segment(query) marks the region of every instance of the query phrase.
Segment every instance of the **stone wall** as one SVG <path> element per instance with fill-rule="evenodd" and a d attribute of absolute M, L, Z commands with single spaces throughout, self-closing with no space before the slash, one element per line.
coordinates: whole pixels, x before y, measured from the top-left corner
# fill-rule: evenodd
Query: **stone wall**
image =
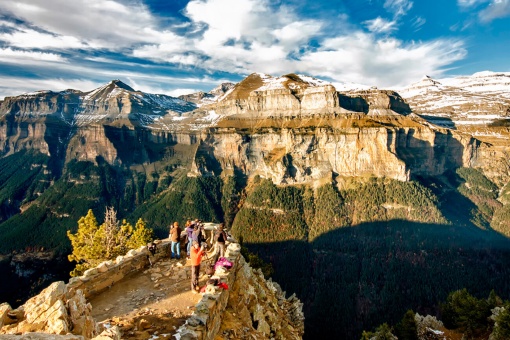
<path fill-rule="evenodd" d="M 150 265 L 149 260 L 154 262 L 166 256 L 167 258 L 170 251 L 171 242 L 167 240 L 162 240 L 157 245 L 156 252 L 154 256 L 149 253 L 147 247 L 143 246 L 138 249 L 131 250 L 124 256 L 120 256 L 114 261 L 107 261 L 103 262 L 96 267 L 88 270 L 82 276 L 71 278 L 67 286 L 69 290 L 81 290 L 86 298 L 89 299 L 105 290 L 121 280 L 128 275 L 147 267 Z"/>
<path fill-rule="evenodd" d="M 110 329 L 100 334 L 98 327 L 92 316 L 92 306 L 86 300 L 100 293 L 130 274 L 149 266 L 151 261 L 156 261 L 163 257 L 168 256 L 170 241 L 165 240 L 159 242 L 154 256 L 149 253 L 148 249 L 144 246 L 134 250 L 130 250 L 125 256 L 120 256 L 114 261 L 106 261 L 93 268 L 86 271 L 82 276 L 72 278 L 66 286 L 63 281 L 55 282 L 45 289 L 38 295 L 31 298 L 23 305 L 14 310 L 6 303 L 0 305 L 0 334 L 11 334 L 9 338 L 14 339 L 39 339 L 38 334 L 52 334 L 51 339 L 92 339 L 96 337 L 100 339 L 120 339 L 120 334 L 117 329 Z"/>
<path fill-rule="evenodd" d="M 184 325 L 179 328 L 174 336 L 179 340 L 211 340 L 217 338 L 248 338 L 297 339 L 301 339 L 304 332 L 304 316 L 302 310 L 303 304 L 293 295 L 287 299 L 278 284 L 265 280 L 260 270 L 255 270 L 248 265 L 240 253 L 241 247 L 236 243 L 232 243 L 227 247 L 226 256 L 233 264 L 233 268 L 227 270 L 221 267 L 217 269 L 211 278 L 215 278 L 228 285 L 228 290 L 212 285 L 207 285 L 205 293 L 202 298 L 197 304 L 194 312 Z"/>

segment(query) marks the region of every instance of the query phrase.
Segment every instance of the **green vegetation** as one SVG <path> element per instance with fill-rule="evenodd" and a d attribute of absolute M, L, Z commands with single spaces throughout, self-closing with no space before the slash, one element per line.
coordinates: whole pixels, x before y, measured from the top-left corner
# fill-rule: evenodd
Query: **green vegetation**
<path fill-rule="evenodd" d="M 70 261 L 76 262 L 76 268 L 71 272 L 71 276 L 81 276 L 85 270 L 94 267 L 106 260 L 114 260 L 117 256 L 126 254 L 129 249 L 133 249 L 147 244 L 152 238 L 152 231 L 146 228 L 144 222 L 140 219 L 136 224 L 135 228 L 124 219 L 120 224 L 117 220 L 114 208 L 107 208 L 105 214 L 105 219 L 103 224 L 99 225 L 92 211 L 88 211 L 87 215 L 82 217 L 78 222 L 78 231 L 73 235 L 69 230 L 67 233 L 73 248 L 72 254 L 68 257 Z"/>
<path fill-rule="evenodd" d="M 467 289 L 461 289 L 449 293 L 445 302 L 440 304 L 440 312 L 443 323 L 436 321 L 431 330 L 442 332 L 449 330 L 449 338 L 478 339 L 494 339 L 498 340 L 507 339 L 510 334 L 510 301 L 503 302 L 501 298 L 497 296 L 494 290 L 491 291 L 488 298 L 477 298 L 469 293 Z M 384 323 L 377 328 L 376 332 L 371 332 L 363 331 L 361 339 L 369 339 L 375 336 L 378 340 L 382 336 L 388 336 L 394 328 L 394 334 L 400 339 L 405 340 L 411 339 L 416 340 L 420 338 L 428 338 L 421 334 L 418 328 L 417 320 L 422 323 L 425 318 L 416 316 L 412 310 L 408 310 L 400 322 L 393 328 Z M 423 333 L 424 328 L 431 325 L 422 324 L 421 328 Z"/>
<path fill-rule="evenodd" d="M 134 218 L 142 217 L 154 231 L 156 237 L 164 238 L 168 237 L 169 227 L 170 222 L 177 221 L 183 226 L 187 219 L 196 218 L 212 222 L 218 222 L 223 220 L 223 214 L 221 206 L 221 197 L 222 181 L 216 177 L 184 177 L 174 182 L 169 190 L 167 190 L 149 200 L 143 205 L 137 207 L 130 215 Z"/>
<path fill-rule="evenodd" d="M 123 165 L 112 165 L 99 158 L 96 163 L 72 161 L 66 164 L 60 178 L 47 171 L 47 155 L 18 153 L 0 160 L 0 213 L 1 253 L 23 250 L 27 247 L 52 249 L 66 255 L 72 252 L 67 234 L 79 240 L 77 248 L 88 249 L 82 254 L 71 255 L 80 265 L 75 274 L 107 258 L 113 258 L 133 245 L 128 242 L 105 248 L 106 227 L 87 220 L 88 212 L 96 216 L 112 206 L 118 213 L 119 221 L 115 239 L 130 240 L 147 236 L 124 220 L 136 221 L 141 218 L 146 222 L 145 230 L 153 230 L 156 237 L 167 237 L 169 223 L 195 218 L 213 222 L 225 221 L 234 235 L 244 239 L 243 253 L 252 266 L 257 267 L 280 283 L 285 291 L 296 294 L 305 304 L 306 339 L 334 337 L 359 340 L 363 329 L 375 329 L 381 339 L 393 333 L 401 339 L 413 339 L 414 327 L 411 308 L 422 314 L 440 314 L 439 300 L 447 300 L 450 292 L 465 288 L 476 296 L 487 296 L 489 287 L 497 287 L 500 296 L 510 296 L 510 241 L 500 233 L 510 235 L 510 208 L 505 200 L 497 201 L 499 189 L 476 169 L 458 169 L 437 178 L 418 178 L 407 183 L 383 178 L 343 179 L 317 187 L 307 186 L 276 186 L 269 180 L 257 177 L 247 180 L 237 171 L 222 179 L 216 176 L 188 177 L 183 167 L 186 157 L 174 161 L 170 153 L 179 151 L 177 147 L 160 150 L 150 156 L 158 162 L 133 165 L 134 156 L 129 147 L 123 146 Z M 470 327 L 463 316 L 451 317 L 457 328 L 480 335 L 484 313 L 468 316 L 476 321 Z M 460 299 L 452 299 L 445 310 L 475 310 L 483 304 L 465 304 L 464 294 Z M 508 331 L 508 311 L 504 309 L 494 318 L 502 322 L 494 327 L 504 339 Z M 216 171 L 218 166 L 203 149 L 199 161 L 200 165 Z M 80 225 L 92 227 L 94 237 L 86 243 Z M 501 191 L 508 197 L 509 189 Z"/>

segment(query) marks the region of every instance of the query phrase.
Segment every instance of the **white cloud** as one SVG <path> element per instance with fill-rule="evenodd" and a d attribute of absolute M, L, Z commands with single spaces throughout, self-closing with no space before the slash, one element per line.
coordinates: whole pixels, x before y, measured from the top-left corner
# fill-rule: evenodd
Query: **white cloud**
<path fill-rule="evenodd" d="M 204 69 L 213 73 L 219 71 L 246 74 L 253 72 L 261 72 L 277 75 L 293 72 L 329 77 L 334 80 L 385 86 L 411 82 L 425 74 L 440 75 L 442 69 L 465 56 L 465 51 L 459 42 L 439 40 L 409 44 L 389 37 L 378 41 L 376 33 L 390 33 L 396 30 L 399 17 L 405 15 L 414 5 L 410 0 L 385 0 L 384 7 L 393 14 L 393 21 L 377 18 L 364 23 L 372 33 L 365 33 L 355 30 L 345 14 L 339 13 L 335 22 L 322 21 L 303 18 L 292 8 L 271 0 L 191 0 L 181 13 L 190 20 L 173 33 L 175 27 L 160 27 L 162 22 L 137 0 L 124 2 L 109 0 L 55 0 L 43 2 L 39 0 L 0 1 L 0 13 L 12 13 L 16 18 L 25 22 L 25 26 L 14 26 L 14 21 L 0 21 L 0 26 L 8 27 L 8 31 L 0 34 L 0 40 L 11 46 L 28 49 L 34 48 L 60 50 L 76 48 L 114 50 L 122 54 L 154 61 L 183 65 L 183 70 Z M 59 53 L 27 52 L 33 59 L 54 58 L 54 74 L 73 74 L 77 77 L 130 79 L 135 88 L 145 89 L 149 92 L 175 91 L 172 87 L 193 88 L 209 84 L 216 85 L 218 81 L 200 76 L 172 77 L 151 72 L 144 66 L 144 70 L 136 69 L 128 62 L 119 62 L 114 69 L 107 69 L 111 60 L 97 53 L 88 59 L 86 67 L 79 63 L 59 63 Z M 424 19 L 417 18 L 414 27 L 418 28 L 424 23 Z M 186 34 L 176 33 L 188 30 Z M 314 39 L 314 47 L 309 44 Z"/>
<path fill-rule="evenodd" d="M 479 13 L 479 17 L 480 21 L 485 23 L 493 21 L 493 20 L 510 16 L 510 0 L 492 0 L 490 4 L 484 9 Z"/>
<path fill-rule="evenodd" d="M 387 10 L 393 13 L 395 17 L 399 17 L 407 14 L 408 11 L 412 8 L 413 4 L 413 2 L 408 0 L 385 0 L 384 7 Z"/>
<path fill-rule="evenodd" d="M 0 76 L 0 100 L 7 96 L 15 96 L 24 93 L 42 90 L 62 91 L 68 89 L 74 89 L 86 91 L 96 88 L 102 84 L 86 79 L 66 79 L 60 78 L 38 79 L 32 79 L 4 76 Z"/>
<path fill-rule="evenodd" d="M 201 90 L 193 89 L 176 89 L 169 91 L 165 94 L 171 95 L 169 96 L 177 97 L 181 95 L 185 95 L 195 93 L 200 91 Z"/>
<path fill-rule="evenodd" d="M 479 6 L 477 5 L 487 2 L 491 1 L 489 0 L 457 0 L 457 4 L 461 7 L 466 8 Z"/>
<path fill-rule="evenodd" d="M 412 21 L 412 25 L 414 29 L 415 27 L 415 31 L 419 31 L 426 22 L 426 19 L 422 17 L 415 17 Z"/>
<path fill-rule="evenodd" d="M 33 51 L 14 50 L 10 48 L 0 48 L 0 62 L 15 64 L 33 64 L 34 61 L 53 62 L 67 62 L 66 58 L 63 58 L 61 55 L 53 53 L 49 53 Z"/>
<path fill-rule="evenodd" d="M 426 43 L 415 43 L 406 45 L 395 39 L 375 40 L 373 36 L 360 32 L 351 35 L 327 39 L 319 51 L 309 53 L 304 56 L 300 65 L 302 72 L 306 71 L 310 74 L 329 77 L 340 82 L 347 82 L 360 83 L 385 87 L 406 85 L 420 78 L 423 74 L 440 75 L 443 68 L 452 63 L 465 57 L 466 52 L 461 41 L 438 40 Z"/>
<path fill-rule="evenodd" d="M 375 33 L 388 33 L 396 30 L 397 29 L 395 21 L 387 21 L 387 20 L 380 17 L 375 18 L 377 19 L 369 20 L 363 22 L 367 27 L 368 30 Z"/>
<path fill-rule="evenodd" d="M 168 31 L 158 31 L 158 23 L 147 7 L 138 2 L 132 2 L 125 4 L 117 1 L 107 0 L 54 0 L 50 1 L 30 0 L 0 1 L 0 12 L 11 13 L 17 18 L 54 36 L 54 40 L 64 40 L 71 43 L 68 48 L 80 48 L 80 45 L 86 45 L 90 48 L 101 48 L 114 49 L 129 46 L 136 43 L 151 43 L 163 41 L 167 38 Z M 26 39 L 24 47 L 38 47 L 40 43 L 35 39 L 30 40 Z M 34 35 L 29 29 L 23 29 L 22 33 Z M 31 40 L 34 45 L 28 46 Z M 57 47 L 66 47 L 58 45 Z"/>
<path fill-rule="evenodd" d="M 41 49 L 48 48 L 64 49 L 69 48 L 84 48 L 87 46 L 74 37 L 70 36 L 58 36 L 46 33 L 42 33 L 31 29 L 23 29 L 10 33 L 0 33 L 0 40 L 6 42 L 11 46 L 22 48 L 37 48 Z"/>

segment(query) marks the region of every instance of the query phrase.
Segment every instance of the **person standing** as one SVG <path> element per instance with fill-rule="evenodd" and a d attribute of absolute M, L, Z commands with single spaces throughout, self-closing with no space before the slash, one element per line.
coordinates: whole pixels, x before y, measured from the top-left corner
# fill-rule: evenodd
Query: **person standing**
<path fill-rule="evenodd" d="M 191 289 L 194 294 L 199 290 L 199 282 L 200 266 L 202 258 L 204 254 L 204 248 L 200 246 L 198 242 L 194 240 L 193 243 L 190 255 L 191 259 Z"/>
<path fill-rule="evenodd" d="M 225 255 L 225 243 L 227 239 L 227 235 L 225 231 L 224 230 L 224 223 L 220 223 L 217 230 L 216 231 L 214 237 L 215 242 L 216 240 L 214 253 L 215 255 L 215 263 L 219 257 L 224 257 Z"/>
<path fill-rule="evenodd" d="M 192 243 L 193 239 L 192 238 L 192 234 L 194 230 L 194 224 L 193 224 L 190 222 L 189 224 L 187 223 L 185 230 L 186 231 L 188 243 L 187 244 L 187 259 L 190 259 L 190 252 L 192 247 Z"/>
<path fill-rule="evenodd" d="M 175 258 L 180 259 L 180 237 L 181 229 L 179 228 L 179 224 L 176 220 L 176 222 L 174 222 L 172 227 L 170 231 L 171 245 L 171 259 Z"/>

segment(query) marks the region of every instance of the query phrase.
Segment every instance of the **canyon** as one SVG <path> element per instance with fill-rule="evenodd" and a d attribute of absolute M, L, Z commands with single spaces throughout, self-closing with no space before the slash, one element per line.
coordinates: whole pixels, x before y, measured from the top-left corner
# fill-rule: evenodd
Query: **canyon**
<path fill-rule="evenodd" d="M 165 238 L 167 221 L 198 217 L 217 222 L 223 221 L 255 251 L 275 267 L 275 277 L 287 291 L 301 293 L 308 327 L 321 318 L 320 306 L 330 296 L 320 287 L 337 270 L 322 262 L 329 255 L 348 269 L 346 256 L 365 261 L 356 251 L 335 251 L 328 242 L 328 237 L 343 240 L 337 244 L 358 244 L 357 249 L 367 249 L 363 239 L 394 243 L 405 235 L 420 249 L 388 250 L 385 261 L 404 259 L 414 270 L 438 253 L 451 265 L 467 262 L 463 248 L 472 250 L 476 260 L 495 257 L 502 263 L 485 267 L 497 285 L 504 272 L 509 226 L 506 216 L 510 176 L 508 116 L 510 112 L 510 74 L 483 72 L 471 76 L 437 80 L 427 77 L 403 89 L 356 88 L 338 91 L 333 84 L 304 75 L 290 74 L 277 77 L 255 73 L 236 84 L 222 84 L 208 93 L 196 93 L 177 98 L 140 92 L 116 79 L 93 91 L 66 90 L 61 92 L 43 91 L 5 98 L 0 104 L 0 159 L 4 184 L 0 189 L 0 229 L 3 233 L 2 242 L 3 263 L 16 275 L 20 270 L 16 254 L 43 247 L 56 261 L 69 253 L 64 231 L 76 229 L 76 222 L 90 207 L 100 213 L 105 206 L 114 205 L 122 218 L 147 218 L 159 238 Z M 360 327 L 375 324 L 380 302 L 376 293 L 366 293 L 360 282 L 358 295 L 353 299 L 355 322 L 337 323 L 338 336 L 356 339 Z M 337 207 L 322 213 L 320 191 L 329 185 L 341 198 Z M 285 281 L 286 270 L 292 268 L 310 281 L 310 289 L 303 288 L 290 277 Z M 480 255 L 471 239 L 473 235 L 499 254 Z M 354 195 L 350 190 L 371 192 L 374 202 L 349 200 Z M 446 246 L 429 243 L 435 232 L 453 242 Z M 264 200 L 254 196 L 263 184 L 275 195 Z M 427 296 L 421 308 L 427 312 L 440 297 Z M 24 280 L 33 280 L 29 260 L 23 267 Z M 472 179 L 481 177 L 491 185 L 480 189 Z M 381 197 L 375 189 L 401 188 Z M 448 281 L 447 290 L 463 284 L 455 278 Z M 319 336 L 320 330 L 307 331 L 310 337 Z M 305 204 L 310 194 L 313 200 L 310 208 Z M 490 194 L 490 200 L 481 199 L 482 194 Z M 47 283 L 57 277 L 48 274 Z M 422 205 L 412 203 L 417 196 Z M 304 268 L 297 268 L 300 257 Z M 387 232 L 377 240 L 380 230 Z"/>

